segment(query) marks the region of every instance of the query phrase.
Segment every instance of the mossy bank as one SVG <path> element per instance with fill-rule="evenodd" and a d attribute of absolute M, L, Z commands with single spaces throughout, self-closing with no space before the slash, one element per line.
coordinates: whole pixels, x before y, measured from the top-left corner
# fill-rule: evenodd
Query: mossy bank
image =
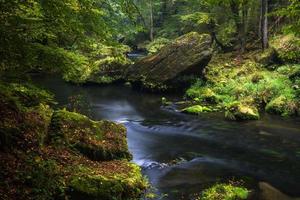
<path fill-rule="evenodd" d="M 298 60 L 300 56 L 298 52 L 299 46 L 298 39 L 293 36 L 278 37 L 272 41 L 273 46 L 268 50 L 261 52 L 260 50 L 248 52 L 242 56 L 238 56 L 234 53 L 220 53 L 214 54 L 213 58 L 205 69 L 203 78 L 199 78 L 186 92 L 186 97 L 190 102 L 190 107 L 182 109 L 183 111 L 198 114 L 204 112 L 224 112 L 227 119 L 234 120 L 256 120 L 260 118 L 260 114 L 265 112 L 273 114 L 281 115 L 285 117 L 299 115 L 300 111 L 299 98 L 300 100 L 300 66 Z"/>
<path fill-rule="evenodd" d="M 147 187 L 147 182 L 142 175 L 139 167 L 130 162 L 132 156 L 128 150 L 126 139 L 126 129 L 121 125 L 107 121 L 94 121 L 83 115 L 65 110 L 55 110 L 50 107 L 55 103 L 53 96 L 42 90 L 31 85 L 9 84 L 1 83 L 0 119 L 0 142 L 1 146 L 0 153 L 1 159 L 0 164 L 1 168 L 0 173 L 1 180 L 0 187 L 0 199 L 74 199 L 80 197 L 87 199 L 139 199 Z"/>

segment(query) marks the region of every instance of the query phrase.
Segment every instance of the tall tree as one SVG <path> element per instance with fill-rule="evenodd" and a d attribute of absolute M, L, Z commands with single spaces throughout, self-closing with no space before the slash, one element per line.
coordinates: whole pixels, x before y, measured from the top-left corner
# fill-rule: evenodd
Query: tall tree
<path fill-rule="evenodd" d="M 261 0 L 261 15 L 260 20 L 261 20 L 260 24 L 261 30 L 260 29 L 261 33 L 262 48 L 263 50 L 267 48 L 268 48 L 268 0 Z"/>

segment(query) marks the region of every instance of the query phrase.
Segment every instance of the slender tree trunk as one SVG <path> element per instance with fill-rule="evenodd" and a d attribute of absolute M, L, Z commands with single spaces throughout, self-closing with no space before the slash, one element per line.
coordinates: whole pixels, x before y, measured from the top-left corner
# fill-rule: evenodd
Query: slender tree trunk
<path fill-rule="evenodd" d="M 240 47 L 240 53 L 243 54 L 245 49 L 245 39 L 244 28 L 243 19 L 240 19 L 244 16 L 240 17 L 239 6 L 236 1 L 234 1 L 232 0 L 230 3 L 231 10 L 233 14 L 234 19 L 237 29 L 238 35 L 238 40 Z M 243 13 L 245 12 L 243 11 L 242 11 Z"/>
<path fill-rule="evenodd" d="M 261 31 L 262 41 L 261 39 L 262 43 L 262 48 L 264 51 L 267 47 L 268 49 L 268 16 L 267 18 L 268 10 L 268 0 L 261 0 Z"/>
<path fill-rule="evenodd" d="M 261 29 L 262 31 L 262 6 L 260 6 L 259 8 L 259 12 L 258 16 L 259 14 L 258 27 L 258 34 L 257 34 L 259 39 L 261 39 L 262 35 L 261 33 L 262 33 Z"/>
<path fill-rule="evenodd" d="M 150 0 L 150 41 L 153 41 L 154 37 L 154 29 L 153 14 L 153 4 L 152 0 Z"/>
<path fill-rule="evenodd" d="M 244 53 L 245 51 L 246 46 L 246 42 L 247 38 L 246 39 L 247 25 L 248 12 L 247 5 L 245 2 L 242 6 L 242 15 L 241 32 L 241 53 Z"/>

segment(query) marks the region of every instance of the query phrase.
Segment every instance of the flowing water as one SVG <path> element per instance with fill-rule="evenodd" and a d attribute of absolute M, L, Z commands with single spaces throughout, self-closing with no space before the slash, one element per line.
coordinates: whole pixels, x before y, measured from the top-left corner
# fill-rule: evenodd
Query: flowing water
<path fill-rule="evenodd" d="M 125 86 L 77 86 L 68 84 L 55 77 L 35 77 L 34 81 L 55 94 L 60 105 L 68 105 L 68 98 L 79 94 L 85 99 L 89 106 L 90 114 L 96 120 L 105 119 L 124 124 L 127 128 L 128 134 L 128 143 L 130 151 L 133 155 L 133 161 L 142 167 L 144 173 L 152 184 L 156 193 L 160 194 L 160 198 L 167 199 L 187 199 L 190 194 L 198 192 L 209 185 L 219 182 L 231 180 L 238 180 L 242 179 L 255 184 L 261 181 L 267 182 L 284 192 L 293 196 L 300 196 L 300 118 L 286 119 L 275 116 L 263 116 L 263 120 L 244 122 L 227 122 L 221 114 L 205 114 L 196 116 L 179 113 L 174 106 L 165 107 L 160 104 L 162 95 L 142 93 Z M 168 99 L 180 99 L 175 96 L 169 96 Z"/>

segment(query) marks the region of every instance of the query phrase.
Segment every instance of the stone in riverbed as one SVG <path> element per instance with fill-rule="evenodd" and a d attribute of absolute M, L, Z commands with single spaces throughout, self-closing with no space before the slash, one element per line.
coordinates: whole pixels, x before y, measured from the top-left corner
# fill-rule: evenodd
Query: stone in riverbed
<path fill-rule="evenodd" d="M 260 117 L 259 113 L 256 107 L 253 106 L 240 103 L 234 103 L 228 107 L 226 113 L 225 112 L 225 117 L 230 120 L 235 120 L 239 121 L 244 120 L 258 120 Z"/>
<path fill-rule="evenodd" d="M 195 32 L 192 32 L 180 37 L 170 44 L 164 47 L 156 54 L 145 57 L 127 69 L 126 79 L 139 85 L 145 88 L 155 90 L 174 89 L 183 86 L 181 85 L 188 82 L 192 76 L 200 76 L 203 70 L 210 60 L 212 55 L 211 42 L 211 37 L 205 33 L 201 35 Z"/>
<path fill-rule="evenodd" d="M 76 166 L 73 174 L 71 175 L 69 184 L 71 197 L 77 197 L 73 199 L 90 199 L 97 200 L 95 199 L 107 200 L 116 199 L 114 200 L 135 199 L 140 199 L 142 195 L 148 186 L 147 182 L 142 175 L 140 169 L 137 165 L 130 163 L 126 161 L 111 161 L 107 162 L 102 162 L 94 166 Z"/>

